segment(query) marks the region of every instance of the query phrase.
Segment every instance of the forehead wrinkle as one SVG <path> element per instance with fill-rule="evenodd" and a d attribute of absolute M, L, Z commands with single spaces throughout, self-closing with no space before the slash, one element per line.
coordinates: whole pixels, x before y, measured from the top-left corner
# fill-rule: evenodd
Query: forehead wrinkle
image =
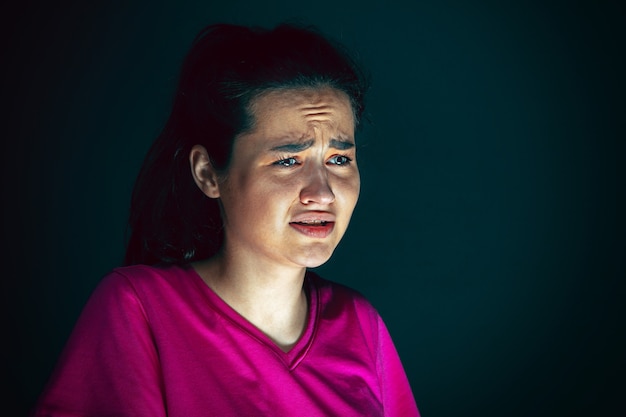
<path fill-rule="evenodd" d="M 325 104 L 304 104 L 301 108 L 300 110 L 304 112 L 327 112 L 331 111 L 337 107 L 330 104 L 323 103 Z"/>
<path fill-rule="evenodd" d="M 318 138 L 328 146 L 335 148 L 329 142 L 334 138 L 342 141 L 354 143 L 353 131 L 354 127 L 354 114 L 349 103 L 341 97 L 334 91 L 317 90 L 313 91 L 302 90 L 292 91 L 270 91 L 256 97 L 250 102 L 251 112 L 255 120 L 255 127 L 248 133 L 256 137 L 257 149 L 268 151 L 272 149 L 280 149 L 287 153 L 302 147 L 297 145 L 314 139 L 314 143 L 306 148 L 315 147 Z"/>
<path fill-rule="evenodd" d="M 328 105 L 322 105 L 318 106 L 307 106 L 300 109 L 300 114 L 308 119 L 312 117 L 322 117 L 326 116 L 326 118 L 332 117 L 333 112 L 337 110 L 334 106 Z"/>

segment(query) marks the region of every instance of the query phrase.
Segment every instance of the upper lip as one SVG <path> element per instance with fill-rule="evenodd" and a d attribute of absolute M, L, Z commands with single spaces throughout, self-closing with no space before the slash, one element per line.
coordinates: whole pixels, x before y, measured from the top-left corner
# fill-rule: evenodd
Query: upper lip
<path fill-rule="evenodd" d="M 324 222 L 334 222 L 336 217 L 332 213 L 324 212 L 312 211 L 314 212 L 305 212 L 297 214 L 292 219 L 290 223 L 315 222 L 315 221 Z"/>

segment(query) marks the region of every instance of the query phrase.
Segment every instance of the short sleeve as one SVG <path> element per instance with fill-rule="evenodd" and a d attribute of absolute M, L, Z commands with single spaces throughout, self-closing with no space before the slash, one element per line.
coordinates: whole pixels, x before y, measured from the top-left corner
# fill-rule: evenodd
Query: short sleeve
<path fill-rule="evenodd" d="M 385 417 L 419 417 L 419 412 L 417 408 L 413 394 L 400 359 L 386 326 L 380 316 L 377 316 L 378 322 L 377 326 L 378 331 L 377 369 L 381 385 L 384 413 Z"/>
<path fill-rule="evenodd" d="M 163 386 L 157 351 L 146 315 L 136 293 L 127 278 L 120 274 L 113 272 L 102 280 L 86 304 L 77 322 L 52 375 L 33 412 L 33 417 L 52 417 L 145 416 L 158 417 L 166 415 L 163 397 Z"/>

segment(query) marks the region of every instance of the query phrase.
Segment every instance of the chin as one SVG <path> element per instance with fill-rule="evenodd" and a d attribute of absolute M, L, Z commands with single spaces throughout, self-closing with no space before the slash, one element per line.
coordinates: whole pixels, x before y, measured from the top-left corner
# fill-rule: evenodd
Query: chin
<path fill-rule="evenodd" d="M 300 256 L 298 260 L 298 263 L 305 267 L 310 268 L 315 268 L 320 266 L 327 262 L 331 257 L 334 251 L 334 247 L 332 251 L 327 249 L 323 250 L 315 250 L 307 251 L 307 253 Z"/>
<path fill-rule="evenodd" d="M 326 263 L 330 258 L 329 256 L 328 258 L 324 259 L 326 260 L 307 262 L 307 264 L 305 266 L 308 268 L 316 268 Z"/>

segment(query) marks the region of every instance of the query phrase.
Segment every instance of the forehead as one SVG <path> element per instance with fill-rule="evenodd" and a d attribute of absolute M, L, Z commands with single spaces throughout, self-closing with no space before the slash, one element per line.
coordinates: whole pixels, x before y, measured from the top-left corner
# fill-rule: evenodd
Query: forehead
<path fill-rule="evenodd" d="M 348 96 L 344 92 L 328 87 L 322 88 L 309 88 L 272 90 L 263 93 L 252 100 L 250 108 L 254 121 L 253 131 L 266 131 L 284 132 L 294 129 L 300 131 L 322 126 L 335 130 L 343 136 L 353 136 L 354 128 L 354 118 L 351 104 Z"/>

